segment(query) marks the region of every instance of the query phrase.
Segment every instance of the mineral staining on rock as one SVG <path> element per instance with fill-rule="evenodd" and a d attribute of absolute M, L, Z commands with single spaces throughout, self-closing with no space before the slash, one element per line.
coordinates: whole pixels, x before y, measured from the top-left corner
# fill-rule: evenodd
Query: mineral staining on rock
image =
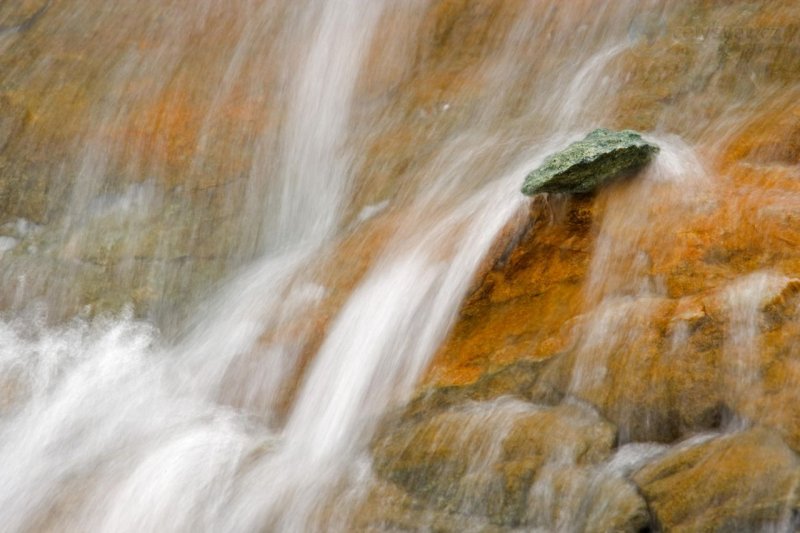
<path fill-rule="evenodd" d="M 530 195 L 544 192 L 561 193 L 590 193 L 604 183 L 643 167 L 659 149 L 656 145 L 647 142 L 638 133 L 631 130 L 615 131 L 600 128 L 591 132 L 583 139 L 573 143 L 563 150 L 548 157 L 541 166 L 533 171 L 526 177 L 522 190 L 523 194 Z"/>

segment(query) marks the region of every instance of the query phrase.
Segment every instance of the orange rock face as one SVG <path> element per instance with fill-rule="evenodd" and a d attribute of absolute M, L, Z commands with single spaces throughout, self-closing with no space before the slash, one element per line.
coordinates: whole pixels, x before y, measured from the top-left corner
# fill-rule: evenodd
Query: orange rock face
<path fill-rule="evenodd" d="M 618 126 L 649 127 L 642 119 L 654 113 L 672 127 L 683 126 L 677 121 L 710 98 L 750 117 L 728 130 L 729 118 L 720 113 L 706 117 L 704 129 L 690 128 L 686 133 L 701 142 L 694 150 L 675 144 L 644 175 L 587 198 L 556 198 L 531 203 L 531 222 L 516 235 L 512 249 L 501 257 L 465 303 L 458 323 L 432 365 L 427 384 L 464 384 L 519 359 L 553 359 L 551 376 L 563 392 L 588 399 L 620 426 L 625 439 L 670 441 L 693 430 L 716 427 L 739 402 L 729 396 L 733 359 L 741 357 L 737 329 L 752 327 L 753 351 L 751 373 L 775 376 L 776 354 L 794 352 L 794 278 L 800 271 L 799 230 L 793 219 L 798 207 L 797 81 L 791 71 L 800 13 L 788 3 L 767 17 L 766 8 L 743 20 L 740 7 L 706 3 L 673 13 L 666 34 L 623 54 L 628 82 L 618 98 Z M 777 312 L 766 302 L 732 303 L 736 292 L 747 292 L 745 277 L 768 271 L 780 299 L 785 301 Z M 718 39 L 713 50 L 722 63 L 708 79 L 719 91 L 699 85 L 690 67 L 703 61 L 704 35 Z M 746 93 L 756 104 L 746 106 L 743 95 L 728 84 L 731 70 L 745 70 L 772 88 L 762 93 Z M 752 306 L 755 324 L 742 324 L 737 306 Z M 716 17 L 716 24 L 707 28 L 695 20 Z M 763 407 L 762 416 L 777 418 L 776 411 Z M 672 168 L 670 158 L 680 159 L 684 168 Z M 669 70 L 670 63 L 686 68 Z M 790 368 L 783 377 L 792 381 Z M 670 38 L 671 46 L 659 45 Z"/>
<path fill-rule="evenodd" d="M 459 319 L 432 363 L 419 395 L 407 408 L 419 420 L 426 409 L 509 395 L 551 405 L 572 397 L 588 402 L 616 427 L 619 443 L 654 441 L 673 444 L 700 432 L 754 426 L 759 428 L 684 450 L 679 448 L 632 476 L 654 513 L 653 524 L 666 530 L 717 530 L 789 523 L 796 502 L 796 452 L 800 452 L 798 279 L 800 275 L 800 209 L 799 91 L 800 9 L 792 2 L 745 6 L 738 2 L 693 2 L 641 24 L 642 38 L 612 60 L 624 82 L 613 100 L 612 125 L 652 131 L 662 150 L 655 163 L 635 178 L 609 187 L 593 196 L 536 198 L 530 203 L 530 219 L 507 234 L 460 311 Z"/>

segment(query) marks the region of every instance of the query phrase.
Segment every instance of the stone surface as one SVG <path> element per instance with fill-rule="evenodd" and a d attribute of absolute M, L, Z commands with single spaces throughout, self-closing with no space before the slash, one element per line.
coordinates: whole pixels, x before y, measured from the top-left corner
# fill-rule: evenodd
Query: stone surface
<path fill-rule="evenodd" d="M 416 422 L 412 421 L 396 426 L 376 440 L 373 446 L 375 471 L 382 477 L 397 484 L 435 508 L 487 517 L 493 524 L 518 526 L 526 520 L 529 489 L 536 482 L 542 468 L 554 462 L 578 468 L 599 463 L 608 456 L 614 443 L 614 428 L 586 406 L 564 405 L 556 407 L 543 407 L 505 398 L 494 402 L 462 404 Z"/>
<path fill-rule="evenodd" d="M 0 33 L 14 31 L 23 31 L 31 26 L 44 12 L 49 6 L 52 0 L 20 0 L 13 2 L 3 3 L 0 7 Z"/>
<path fill-rule="evenodd" d="M 764 429 L 757 428 L 740 433 L 720 437 L 698 444 L 679 447 L 637 472 L 633 477 L 653 512 L 660 528 L 665 531 L 749 531 L 772 527 L 778 530 L 792 530 L 797 527 L 796 514 L 800 504 L 800 463 L 796 454 L 785 445 L 775 433 Z"/>
<path fill-rule="evenodd" d="M 561 397 L 577 396 L 590 403 L 617 428 L 619 442 L 654 440 L 672 445 L 698 432 L 721 429 L 734 416 L 765 426 L 756 433 L 771 435 L 764 444 L 707 444 L 707 462 L 734 472 L 739 468 L 724 464 L 731 452 L 754 461 L 771 453 L 791 471 L 790 449 L 800 451 L 800 324 L 794 278 L 800 277 L 800 194 L 797 62 L 800 57 L 800 8 L 797 3 L 697 2 L 637 17 L 630 30 L 637 43 L 610 59 L 618 77 L 606 109 L 593 111 L 594 122 L 643 131 L 675 131 L 681 139 L 657 136 L 662 151 L 640 179 L 615 181 L 592 196 L 533 198 L 528 221 L 510 229 L 477 279 L 448 338 L 432 362 L 429 373 L 408 410 L 419 427 L 464 401 L 491 399 L 507 393 L 557 405 Z M 403 114 L 411 120 L 375 140 L 375 153 L 389 162 L 388 148 L 393 146 L 406 158 L 405 177 L 417 177 L 414 145 L 422 138 L 413 124 L 430 126 L 425 154 L 447 128 L 468 127 L 469 98 L 489 85 L 473 74 L 488 42 L 459 47 L 457 67 L 439 47 L 465 35 L 480 41 L 485 24 L 522 14 L 515 2 L 475 2 L 471 9 L 487 9 L 488 17 L 458 9 L 463 3 L 442 1 L 425 27 L 440 40 L 428 43 L 408 79 L 416 97 Z M 725 495 L 759 476 L 753 468 L 719 478 L 720 487 L 697 489 L 701 500 L 716 490 Z M 416 113 L 419 108 L 434 109 L 446 100 L 458 114 Z M 687 482 L 673 497 L 691 501 L 694 489 Z M 752 332 L 750 350 L 737 351 L 744 329 Z M 522 50 L 534 71 L 543 64 L 533 51 Z M 555 33 L 561 20 L 542 16 L 542 25 Z M 526 124 L 527 130 L 547 138 L 541 124 Z M 748 519 L 733 512 L 733 524 L 746 524 Z M 519 114 L 525 103 L 508 108 Z M 507 128 L 519 126 L 510 115 Z M 416 494 L 411 483 L 404 494 Z M 395 424 L 410 423 L 400 416 Z"/>
<path fill-rule="evenodd" d="M 522 190 L 527 196 L 544 192 L 557 193 L 589 193 L 611 180 L 628 174 L 644 166 L 659 149 L 656 145 L 646 142 L 637 132 L 626 130 L 617 132 L 606 129 L 595 129 L 582 140 L 574 142 L 561 151 L 547 157 L 543 164 L 529 174 L 525 179 Z"/>
<path fill-rule="evenodd" d="M 353 531 L 433 531 L 445 533 L 462 533 L 466 532 L 485 533 L 508 533 L 515 530 L 513 528 L 494 524 L 484 517 L 449 512 L 428 506 L 425 501 L 415 498 L 400 487 L 390 482 L 377 482 L 371 487 L 367 496 L 357 509 L 352 521 L 346 529 Z M 329 524 L 323 524 L 323 528 Z"/>

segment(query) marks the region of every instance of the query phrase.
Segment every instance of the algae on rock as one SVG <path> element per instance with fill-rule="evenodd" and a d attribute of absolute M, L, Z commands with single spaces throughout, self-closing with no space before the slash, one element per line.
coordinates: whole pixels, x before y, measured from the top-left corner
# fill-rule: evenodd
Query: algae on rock
<path fill-rule="evenodd" d="M 548 157 L 542 165 L 526 176 L 522 191 L 525 195 L 532 195 L 543 192 L 566 193 L 590 193 L 604 183 L 638 169 L 645 165 L 659 149 L 656 145 L 647 142 L 636 132 L 629 130 L 617 132 L 601 128 L 591 132 L 583 139 Z"/>

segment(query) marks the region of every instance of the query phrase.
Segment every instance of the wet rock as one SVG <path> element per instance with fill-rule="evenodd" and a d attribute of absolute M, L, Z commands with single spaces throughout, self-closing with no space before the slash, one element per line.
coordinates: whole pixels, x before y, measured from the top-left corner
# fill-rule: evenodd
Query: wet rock
<path fill-rule="evenodd" d="M 573 324 L 574 344 L 548 368 L 540 386 L 551 387 L 590 403 L 619 428 L 621 442 L 641 441 L 672 442 L 686 434 L 719 426 L 723 410 L 723 400 L 719 387 L 719 377 L 722 337 L 718 323 L 681 314 L 675 301 L 658 298 L 625 298 L 608 302 L 592 312 L 575 318 Z M 693 329 L 689 322 L 694 320 L 700 321 Z"/>
<path fill-rule="evenodd" d="M 646 503 L 638 493 L 637 488 L 620 473 L 609 471 L 608 462 L 598 467 L 578 467 L 557 463 L 549 465 L 539 476 L 531 490 L 525 524 L 536 531 L 579 531 L 585 533 L 618 532 L 639 532 L 647 529 L 651 522 Z"/>
<path fill-rule="evenodd" d="M 679 132 L 706 168 L 689 168 L 672 186 L 664 182 L 651 189 L 639 186 L 646 180 L 621 181 L 591 197 L 547 198 L 531 210 L 532 227 L 481 279 L 463 307 L 450 336 L 437 355 L 424 386 L 427 400 L 416 403 L 414 424 L 423 424 L 433 413 L 450 414 L 454 406 L 484 394 L 519 393 L 518 383 L 495 381 L 491 387 L 476 384 L 522 360 L 540 358 L 548 360 L 532 381 L 539 388 L 546 382 L 559 393 L 578 393 L 620 429 L 623 440 L 673 442 L 695 432 L 719 427 L 734 412 L 771 428 L 795 450 L 800 450 L 800 425 L 796 407 L 800 402 L 800 330 L 792 281 L 771 300 L 755 302 L 754 343 L 748 381 L 733 387 L 741 366 L 729 349 L 737 327 L 725 295 L 733 282 L 766 267 L 791 278 L 800 272 L 800 176 L 797 169 L 797 71 L 800 10 L 796 2 L 779 1 L 766 6 L 733 2 L 689 2 L 672 12 L 643 21 L 643 38 L 611 62 L 621 67 L 615 116 L 608 120 L 615 127 Z M 791 455 L 779 440 L 769 445 L 738 436 L 698 445 L 709 454 L 706 463 L 721 465 L 724 477 L 678 448 L 689 464 L 669 463 L 685 474 L 703 472 L 705 477 L 663 490 L 661 502 L 678 502 L 691 512 L 713 514 L 713 491 L 718 490 L 725 506 L 734 505 L 728 494 L 745 494 L 747 484 L 758 477 L 758 462 L 765 456 L 765 471 L 773 473 L 772 459 L 789 466 Z M 460 102 L 452 87 L 469 86 L 462 79 L 430 76 L 417 85 L 420 92 L 438 82 L 431 101 L 445 91 L 447 101 Z M 700 209 L 689 209 L 676 200 L 693 196 L 685 188 L 707 180 L 714 183 L 713 193 L 702 197 Z M 594 257 L 614 267 L 602 271 L 603 292 L 595 299 L 586 296 L 597 282 Z M 611 331 L 613 339 L 596 351 L 580 341 Z M 599 257 L 602 235 L 619 246 L 622 253 Z M 745 518 L 717 522 L 720 529 L 752 529 Z M 628 206 L 640 205 L 649 216 L 630 223 Z M 751 457 L 751 466 L 727 464 L 726 456 Z M 597 380 L 572 380 L 580 367 Z M 677 529 L 705 528 L 674 519 Z M 410 128 L 403 144 L 412 147 L 416 138 Z M 555 476 L 553 486 L 570 487 Z M 566 476 L 574 481 L 579 475 L 574 468 Z M 742 118 L 748 127 L 730 128 Z M 702 504 L 692 506 L 695 489 Z M 731 120 L 732 105 L 742 112 Z M 614 227 L 615 212 L 622 214 Z"/>
<path fill-rule="evenodd" d="M 395 427 L 375 441 L 373 447 L 375 469 L 379 476 L 395 483 L 433 507 L 448 511 L 487 517 L 493 523 L 501 525 L 518 525 L 525 521 L 530 489 L 545 466 L 554 463 L 581 467 L 598 463 L 607 458 L 614 444 L 615 429 L 588 407 L 581 405 L 565 405 L 545 407 L 504 398 L 493 402 L 471 403 L 439 413 L 419 421 Z"/>
<path fill-rule="evenodd" d="M 800 12 L 797 2 L 778 0 L 767 5 L 742 2 L 685 2 L 665 19 L 653 16 L 646 31 L 647 37 L 617 57 L 625 78 L 617 94 L 615 127 L 641 129 L 659 128 L 663 131 L 685 131 L 693 137 L 726 116 L 731 105 L 742 104 L 756 111 L 754 117 L 763 117 L 771 101 L 796 83 L 796 73 L 800 65 L 800 33 L 798 23 Z M 780 101 L 781 116 L 797 99 L 796 95 L 790 102 Z M 786 148 L 788 140 L 769 135 L 770 141 Z M 737 127 L 734 132 L 720 131 L 737 135 L 741 130 Z M 752 75 L 742 76 L 744 69 Z"/>
<path fill-rule="evenodd" d="M 503 442 L 503 462 L 500 468 L 504 482 L 502 496 L 497 514 L 501 522 L 515 524 L 527 508 L 529 488 L 541 477 L 543 467 L 555 465 L 558 471 L 565 466 L 584 466 L 598 464 L 609 456 L 615 441 L 616 429 L 589 408 L 575 405 L 561 405 L 521 419 L 513 427 Z"/>
<path fill-rule="evenodd" d="M 444 533 L 478 532 L 483 533 L 506 533 L 513 530 L 509 528 L 492 524 L 484 517 L 449 512 L 427 506 L 425 501 L 414 497 L 395 484 L 386 481 L 374 483 L 364 500 L 357 509 L 348 530 L 355 531 L 434 531 Z"/>
<path fill-rule="evenodd" d="M 585 533 L 626 532 L 644 531 L 651 522 L 647 506 L 634 484 L 625 478 L 625 473 L 609 467 L 613 460 L 598 467 L 570 465 L 556 462 L 549 465 L 539 473 L 530 493 L 524 514 L 516 525 L 498 523 L 498 519 L 457 511 L 450 511 L 434 506 L 393 483 L 379 480 L 371 484 L 366 497 L 357 509 L 350 529 L 361 531 L 378 531 L 507 532 L 524 530 L 543 531 L 581 531 Z"/>
<path fill-rule="evenodd" d="M 407 420 L 430 416 L 434 413 L 472 401 L 489 401 L 504 396 L 515 396 L 535 403 L 551 405 L 556 404 L 562 398 L 562 394 L 545 384 L 541 384 L 539 378 L 550 361 L 544 360 L 537 361 L 519 360 L 494 372 L 486 373 L 472 384 L 431 387 L 419 394 L 390 419 Z"/>
<path fill-rule="evenodd" d="M 586 197 L 561 197 L 532 201 L 530 216 L 533 221 L 528 231 L 514 239 L 514 247 L 496 261 L 465 302 L 450 337 L 435 358 L 426 386 L 445 387 L 472 384 L 482 376 L 496 373 L 518 361 L 527 359 L 542 360 L 549 359 L 563 351 L 568 340 L 569 321 L 581 312 L 581 280 L 585 277 L 590 257 L 592 220 L 601 215 L 600 209 Z"/>
<path fill-rule="evenodd" d="M 27 29 L 47 10 L 52 0 L 19 0 L 14 2 L 6 2 L 0 5 L 0 33 L 12 31 L 18 31 Z"/>
<path fill-rule="evenodd" d="M 27 117 L 25 110 L 21 109 L 17 106 L 5 95 L 0 95 L 0 152 L 1 154 L 9 143 L 11 138 L 21 129 Z"/>
<path fill-rule="evenodd" d="M 796 385 L 800 379 L 794 349 L 799 334 L 797 280 L 772 273 L 758 272 L 710 291 L 676 300 L 650 297 L 622 298 L 604 303 L 591 313 L 576 317 L 573 328 L 576 343 L 560 357 L 554 359 L 540 378 L 538 388 L 551 388 L 587 401 L 620 429 L 620 441 L 655 441 L 669 443 L 696 432 L 718 428 L 732 412 L 775 429 L 796 449 L 800 433 L 794 408 L 786 408 L 800 401 Z"/>
<path fill-rule="evenodd" d="M 604 183 L 640 168 L 646 164 L 654 154 L 660 151 L 658 147 L 642 139 L 641 135 L 631 130 L 617 132 L 606 129 L 596 129 L 581 140 L 573 143 L 563 150 L 548 157 L 542 165 L 527 176 L 522 189 L 523 194 L 532 195 L 543 192 L 562 193 L 590 193 Z"/>
<path fill-rule="evenodd" d="M 620 440 L 671 442 L 702 430 L 717 429 L 732 412 L 777 430 L 792 448 L 800 451 L 800 424 L 795 407 L 800 401 L 800 363 L 796 273 L 800 271 L 800 233 L 795 214 L 800 206 L 800 184 L 790 166 L 735 164 L 730 182 L 721 182 L 713 200 L 698 208 L 681 206 L 682 199 L 691 197 L 679 190 L 692 181 L 671 184 L 642 180 L 623 181 L 594 195 L 539 199 L 551 211 L 532 211 L 533 227 L 485 276 L 465 304 L 449 338 L 436 357 L 428 383 L 443 386 L 474 381 L 522 358 L 546 358 L 552 360 L 536 385 L 581 398 L 591 404 L 620 429 Z M 749 289 L 738 284 L 766 267 L 775 283 Z M 729 297 L 738 287 L 764 296 L 732 305 Z M 752 329 L 752 349 L 741 351 L 735 338 L 745 327 Z M 764 131 L 763 137 L 779 142 L 781 126 L 774 131 Z M 647 216 L 630 223 L 638 205 Z M 596 299 L 589 292 L 598 281 L 603 284 Z M 693 168 L 686 180 L 702 180 Z M 602 248 L 604 240 L 619 250 Z"/>
<path fill-rule="evenodd" d="M 792 517 L 798 508 L 798 484 L 800 480 L 800 460 L 774 432 L 759 427 L 737 434 L 725 436 L 697 444 L 678 447 L 655 462 L 643 468 L 633 476 L 661 528 L 666 531 L 750 531 L 772 526 L 780 530 L 792 530 Z"/>

